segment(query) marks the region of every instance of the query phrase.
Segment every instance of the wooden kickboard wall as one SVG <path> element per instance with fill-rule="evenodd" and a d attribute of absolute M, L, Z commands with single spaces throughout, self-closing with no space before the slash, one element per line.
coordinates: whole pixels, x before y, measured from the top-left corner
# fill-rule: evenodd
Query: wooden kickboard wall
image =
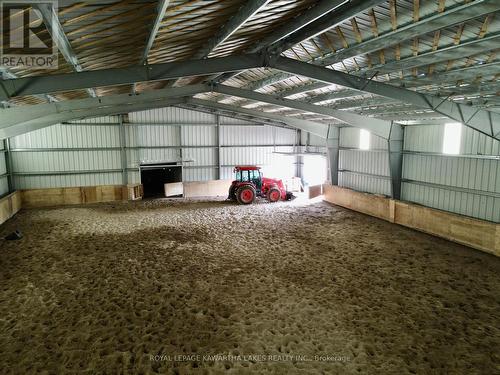
<path fill-rule="evenodd" d="M 21 195 L 19 191 L 16 191 L 0 199 L 0 224 L 2 224 L 6 221 L 12 217 L 20 210 L 22 205 L 21 200 Z"/>
<path fill-rule="evenodd" d="M 463 216 L 422 206 L 371 194 L 358 192 L 348 189 L 330 185 L 324 185 L 324 200 L 331 203 L 376 217 L 401 225 L 434 235 L 496 255 L 500 257 L 500 225 L 494 223 Z"/>
<path fill-rule="evenodd" d="M 106 185 L 100 186 L 93 186 L 43 189 L 34 189 L 21 191 L 22 202 L 22 206 L 26 208 L 45 207 L 51 206 L 72 205 L 116 201 L 137 199 L 136 195 L 138 192 L 136 186 Z"/>

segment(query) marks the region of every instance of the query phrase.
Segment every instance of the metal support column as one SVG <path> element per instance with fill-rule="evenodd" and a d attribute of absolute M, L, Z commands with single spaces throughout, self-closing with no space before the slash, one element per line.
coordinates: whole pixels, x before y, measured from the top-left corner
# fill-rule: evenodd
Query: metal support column
<path fill-rule="evenodd" d="M 5 154 L 4 152 L 5 160 L 6 172 L 8 183 L 8 193 L 14 192 L 13 175 L 12 158 L 10 144 L 10 139 L 5 137 L 4 142 L 4 146 Z"/>
<path fill-rule="evenodd" d="M 328 131 L 328 135 L 326 140 L 328 167 L 329 170 L 328 177 L 332 185 L 338 185 L 338 174 L 339 154 L 339 150 L 340 128 L 330 125 L 329 126 Z"/>
<path fill-rule="evenodd" d="M 216 133 L 217 141 L 217 162 L 218 166 L 217 173 L 217 179 L 221 179 L 222 173 L 222 168 L 221 163 L 222 159 L 221 154 L 221 139 L 220 116 L 216 114 L 216 121 L 217 125 L 216 128 L 217 135 Z"/>
<path fill-rule="evenodd" d="M 303 157 L 300 155 L 296 155 L 296 176 L 302 179 L 303 175 Z M 296 131 L 296 146 L 294 150 L 297 154 L 298 154 L 303 151 L 301 150 L 302 146 L 302 132 L 299 128 Z"/>
<path fill-rule="evenodd" d="M 402 176 L 403 154 L 404 129 L 401 125 L 393 123 L 391 127 L 390 135 L 388 140 L 389 158 L 389 163 L 391 182 L 391 194 L 392 198 L 400 200 L 401 196 L 401 182 Z"/>
<path fill-rule="evenodd" d="M 122 185 L 126 186 L 128 183 L 127 160 L 126 146 L 126 142 L 125 127 L 123 119 L 123 115 L 119 115 L 120 120 L 119 131 L 120 151 L 121 159 L 122 181 Z"/>

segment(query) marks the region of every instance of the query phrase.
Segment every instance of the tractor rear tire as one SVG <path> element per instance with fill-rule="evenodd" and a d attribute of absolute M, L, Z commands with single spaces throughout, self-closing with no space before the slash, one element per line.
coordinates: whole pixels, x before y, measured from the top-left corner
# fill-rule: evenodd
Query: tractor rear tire
<path fill-rule="evenodd" d="M 255 201 L 256 195 L 256 191 L 253 187 L 249 185 L 247 185 L 240 187 L 236 192 L 236 197 L 239 204 L 246 205 L 251 204 Z"/>
<path fill-rule="evenodd" d="M 281 193 L 279 189 L 275 188 L 270 188 L 268 192 L 267 193 L 267 199 L 268 201 L 273 203 L 279 201 L 281 197 Z"/>

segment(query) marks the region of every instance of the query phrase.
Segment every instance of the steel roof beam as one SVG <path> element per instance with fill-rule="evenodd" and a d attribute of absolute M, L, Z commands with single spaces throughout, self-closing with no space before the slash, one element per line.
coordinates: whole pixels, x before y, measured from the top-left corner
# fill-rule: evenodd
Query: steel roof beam
<path fill-rule="evenodd" d="M 0 111 L 0 128 L 5 128 L 49 116 L 59 115 L 67 113 L 72 113 L 79 117 L 79 112 L 106 107 L 119 106 L 161 101 L 172 98 L 190 96 L 210 91 L 209 85 L 200 84 L 175 88 L 149 91 L 139 94 L 133 95 L 125 94 L 105 96 L 98 98 L 93 98 L 68 100 L 55 103 L 16 107 L 5 111 Z"/>
<path fill-rule="evenodd" d="M 363 78 L 350 75 L 345 73 L 300 62 L 292 59 L 281 57 L 277 57 L 273 65 L 276 69 L 297 75 L 306 77 L 331 84 L 337 84 L 349 88 L 395 99 L 410 104 L 435 111 L 464 124 L 489 136 L 500 139 L 500 114 L 466 105 L 454 103 L 446 99 L 431 95 L 427 95 L 401 88 Z"/>
<path fill-rule="evenodd" d="M 41 14 L 44 22 L 51 36 L 64 58 L 72 67 L 77 72 L 81 72 L 83 69 L 78 60 L 74 51 L 73 50 L 56 13 L 54 8 L 48 4 L 38 4 L 37 7 Z M 96 91 L 92 88 L 86 88 L 86 90 L 91 97 L 96 97 Z"/>
<path fill-rule="evenodd" d="M 264 7 L 268 4 L 270 0 L 252 0 L 246 2 L 227 22 L 222 28 L 218 30 L 216 34 L 205 43 L 192 57 L 192 59 L 205 59 L 220 45 L 225 41 L 233 34 L 246 22 Z M 172 86 L 176 84 L 178 80 L 174 81 L 169 84 Z"/>
<path fill-rule="evenodd" d="M 215 85 L 213 91 L 223 94 L 262 102 L 275 105 L 323 115 L 334 118 L 352 126 L 368 130 L 372 133 L 384 138 L 388 139 L 391 127 L 391 122 L 371 118 L 353 113 L 333 109 L 294 100 L 273 97 L 273 96 L 252 91 L 223 85 Z"/>
<path fill-rule="evenodd" d="M 191 104 L 225 111 L 235 113 L 239 113 L 258 118 L 268 119 L 286 124 L 292 127 L 306 131 L 324 138 L 328 138 L 328 126 L 327 124 L 315 122 L 307 120 L 293 118 L 275 114 L 263 112 L 220 103 L 212 101 L 193 98 L 187 99 L 187 104 Z"/>
<path fill-rule="evenodd" d="M 169 98 L 157 101 L 145 102 L 122 105 L 117 105 L 88 109 L 77 112 L 65 112 L 47 116 L 42 118 L 5 128 L 0 128 L 0 139 L 9 138 L 56 124 L 73 120 L 82 119 L 90 117 L 104 116 L 139 111 L 185 103 L 186 99 L 181 97 Z"/>
<path fill-rule="evenodd" d="M 157 11 L 155 20 L 151 28 L 147 42 L 143 52 L 140 65 L 147 63 L 148 56 L 151 49 L 155 40 L 163 19 L 165 15 L 170 2 L 169 0 L 159 0 L 157 7 Z"/>
<path fill-rule="evenodd" d="M 356 56 L 373 52 L 395 44 L 404 40 L 410 39 L 420 35 L 434 31 L 467 21 L 471 19 L 483 16 L 500 10 L 500 2 L 496 0 L 478 0 L 457 6 L 438 14 L 424 18 L 417 22 L 411 23 L 397 29 L 338 51 L 326 54 L 312 60 L 311 63 L 322 65 L 331 65 Z M 252 85 L 252 89 L 257 89 L 266 85 L 277 83 L 291 77 L 291 75 L 278 74 L 268 77 L 259 81 L 255 81 Z"/>
<path fill-rule="evenodd" d="M 265 65 L 265 57 L 260 54 L 248 54 L 250 55 L 232 56 L 200 60 L 184 61 L 150 65 L 77 72 L 77 73 L 58 74 L 11 79 L 1 81 L 0 100 L 7 100 L 13 97 L 82 89 L 93 87 L 98 87 L 129 84 L 141 82 L 173 79 L 188 76 L 207 75 L 220 72 L 258 68 Z"/>
<path fill-rule="evenodd" d="M 310 31 L 302 33 L 300 32 L 312 24 L 320 23 L 319 30 L 325 31 L 345 21 L 359 13 L 371 8 L 387 0 L 367 0 L 359 1 L 355 4 L 350 4 L 350 6 L 343 9 L 337 14 L 332 14 L 334 10 L 347 3 L 347 0 L 324 0 L 315 6 L 309 9 L 303 14 L 299 15 L 272 33 L 266 36 L 260 41 L 247 49 L 247 52 L 252 53 L 271 48 L 282 51 L 284 45 L 297 35 L 301 35 L 298 42 L 293 44 L 296 44 L 310 38 Z M 234 73 L 227 73 L 213 79 L 217 82 L 222 82 L 234 76 Z M 317 26 L 314 30 L 318 31 Z M 291 48 L 291 45 L 285 49 Z"/>

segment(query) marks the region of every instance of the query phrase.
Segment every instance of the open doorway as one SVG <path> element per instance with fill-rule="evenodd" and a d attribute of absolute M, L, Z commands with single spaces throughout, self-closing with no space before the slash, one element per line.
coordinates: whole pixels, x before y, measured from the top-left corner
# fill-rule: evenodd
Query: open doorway
<path fill-rule="evenodd" d="M 165 183 L 182 182 L 182 167 L 176 163 L 164 163 L 160 164 L 140 164 L 141 181 L 144 191 L 144 198 L 156 198 L 165 196 L 164 187 Z"/>
<path fill-rule="evenodd" d="M 310 186 L 317 185 L 325 183 L 327 176 L 327 163 L 326 158 L 322 155 L 307 155 L 303 157 L 303 178 L 305 186 Z"/>

